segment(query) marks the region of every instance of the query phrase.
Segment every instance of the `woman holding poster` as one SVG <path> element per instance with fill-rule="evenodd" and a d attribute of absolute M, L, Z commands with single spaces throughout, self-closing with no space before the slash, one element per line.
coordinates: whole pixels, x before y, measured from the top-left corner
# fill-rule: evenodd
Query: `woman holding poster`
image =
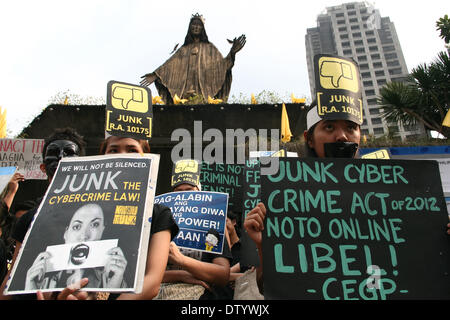
<path fill-rule="evenodd" d="M 169 208 L 163 205 L 155 204 L 153 210 L 149 244 L 147 255 L 147 265 L 144 280 L 143 291 L 139 294 L 130 294 L 126 293 L 118 295 L 111 295 L 108 299 L 143 299 L 147 300 L 153 298 L 158 294 L 160 286 L 168 260 L 170 242 L 177 234 L 179 229 L 173 218 L 172 214 Z M 139 140 L 125 137 L 109 136 L 102 144 L 100 148 L 100 154 L 129 153 L 150 153 L 150 147 L 147 140 Z"/>
<path fill-rule="evenodd" d="M 170 209 L 161 205 L 155 204 L 153 210 L 149 244 L 147 254 L 147 262 L 142 292 L 138 294 L 129 293 L 115 294 L 110 294 L 106 292 L 100 292 L 95 295 L 95 299 L 100 300 L 127 299 L 130 300 L 144 299 L 146 300 L 151 299 L 158 294 L 161 282 L 168 259 L 170 241 L 175 237 L 179 230 L 172 216 Z M 101 143 L 99 154 L 131 153 L 150 153 L 150 147 L 147 140 L 141 140 L 125 137 L 110 136 Z M 88 280 L 85 278 L 76 286 L 71 285 L 65 288 L 62 292 L 58 294 L 57 299 L 73 299 L 74 292 L 77 292 L 77 299 L 89 299 L 93 297 L 78 289 L 88 285 Z M 39 293 L 38 295 L 39 299 L 49 298 Z"/>
<path fill-rule="evenodd" d="M 326 54 L 314 56 L 314 63 L 316 95 L 317 99 L 308 112 L 306 121 L 307 129 L 304 133 L 305 144 L 307 157 L 326 158 L 355 158 L 359 147 L 361 131 L 359 126 L 363 123 L 362 96 L 359 69 L 357 64 L 351 59 Z M 266 213 L 266 209 L 263 203 L 259 203 L 247 216 L 244 223 L 244 227 L 257 246 L 260 261 L 260 265 L 257 269 L 257 281 L 262 294 L 262 231 L 264 227 L 264 220 Z"/>
<path fill-rule="evenodd" d="M 352 158 L 356 157 L 360 141 L 360 120 L 356 118 L 349 118 L 347 113 L 341 115 L 339 120 L 339 114 L 333 114 L 334 119 L 320 118 L 317 107 L 313 106 L 307 113 L 307 129 L 304 133 L 305 142 L 307 151 L 307 156 L 311 157 L 322 158 L 330 157 L 337 158 Z M 264 229 L 264 221 L 266 213 L 266 209 L 264 203 L 260 203 L 248 213 L 244 222 L 244 226 L 249 236 L 256 244 L 260 261 L 260 265 L 257 269 L 257 281 L 260 292 L 263 294 L 262 246 L 262 232 Z"/>

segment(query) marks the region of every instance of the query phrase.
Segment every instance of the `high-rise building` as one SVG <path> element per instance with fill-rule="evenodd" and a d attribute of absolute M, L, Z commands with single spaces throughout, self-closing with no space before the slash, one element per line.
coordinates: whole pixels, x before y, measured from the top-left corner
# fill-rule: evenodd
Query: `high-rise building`
<path fill-rule="evenodd" d="M 340 5 L 326 8 L 326 12 L 318 15 L 316 28 L 308 28 L 305 38 L 306 54 L 311 92 L 314 101 L 315 91 L 315 85 L 313 65 L 314 55 L 319 54 L 333 54 L 354 59 L 359 64 L 363 94 L 363 104 L 364 122 L 361 128 L 362 134 L 372 134 L 376 136 L 381 136 L 389 132 L 399 136 L 403 139 L 406 137 L 424 135 L 425 131 L 421 125 L 406 127 L 398 123 L 388 123 L 381 117 L 380 108 L 377 104 L 377 97 L 380 88 L 388 82 L 395 81 L 403 81 L 408 74 L 408 71 L 394 24 L 389 17 L 381 17 L 380 12 L 367 2 L 351 2 Z"/>

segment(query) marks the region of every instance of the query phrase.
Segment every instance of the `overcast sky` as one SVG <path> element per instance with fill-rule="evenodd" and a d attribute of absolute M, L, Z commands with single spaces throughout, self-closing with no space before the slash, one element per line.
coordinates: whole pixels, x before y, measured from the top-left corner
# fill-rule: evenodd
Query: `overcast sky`
<path fill-rule="evenodd" d="M 245 34 L 247 38 L 247 44 L 237 55 L 233 73 L 231 95 L 237 96 L 241 93 L 249 97 L 264 90 L 273 91 L 282 96 L 289 96 L 292 92 L 298 97 L 310 98 L 304 39 L 307 28 L 316 26 L 316 17 L 327 7 L 351 1 L 319 0 L 310 1 L 288 0 L 229 0 L 225 1 L 203 0 L 181 0 L 159 1 L 131 0 L 66 0 L 12 1 L 0 0 L 0 106 L 7 109 L 7 122 L 10 136 L 15 136 L 37 115 L 47 106 L 50 98 L 60 92 L 68 90 L 72 93 L 81 95 L 106 98 L 106 86 L 109 79 L 138 84 L 141 76 L 154 70 L 168 59 L 172 50 L 177 43 L 183 43 L 191 15 L 198 12 L 204 16 L 206 29 L 209 39 L 225 57 L 231 46 L 226 40 Z M 435 22 L 450 11 L 450 2 L 446 0 L 413 1 L 395 0 L 379 0 L 372 2 L 383 17 L 388 15 L 395 25 L 409 71 L 420 63 L 433 61 L 438 52 L 446 49 L 436 30 Z M 151 85 L 152 95 L 158 94 Z"/>

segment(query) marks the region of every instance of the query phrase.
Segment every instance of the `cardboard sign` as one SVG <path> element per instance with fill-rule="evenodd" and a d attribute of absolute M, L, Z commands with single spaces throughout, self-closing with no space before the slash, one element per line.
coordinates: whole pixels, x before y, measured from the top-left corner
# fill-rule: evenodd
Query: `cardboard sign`
<path fill-rule="evenodd" d="M 446 226 L 449 220 L 443 195 L 438 165 L 435 161 L 335 159 L 280 159 L 279 171 L 274 176 L 261 176 L 263 202 L 267 210 L 263 235 L 264 290 L 266 299 L 338 299 L 342 300 L 359 299 L 369 300 L 402 299 L 449 299 L 450 240 L 446 232 Z"/>
<path fill-rule="evenodd" d="M 249 154 L 251 158 L 246 160 L 244 167 L 242 181 L 243 179 L 242 196 L 242 221 L 245 221 L 247 214 L 261 202 L 261 184 L 260 179 L 261 177 L 260 162 L 257 158 L 262 157 L 296 157 L 298 156 L 296 152 L 287 152 L 283 149 L 279 151 L 257 151 Z M 259 266 L 259 259 L 256 246 L 252 239 L 248 235 L 244 227 L 242 228 L 241 241 L 241 258 L 240 262 L 241 266 Z"/>
<path fill-rule="evenodd" d="M 250 158 L 269 157 L 298 157 L 298 154 L 295 152 L 290 152 L 285 149 L 282 149 L 278 151 L 250 151 L 250 155 L 249 153 Z"/>
<path fill-rule="evenodd" d="M 244 165 L 238 164 L 215 164 L 217 163 L 209 164 L 203 161 L 202 165 L 200 177 L 201 186 L 203 191 L 208 191 L 223 192 L 229 194 L 229 205 L 231 209 L 236 212 L 241 212 L 242 190 L 242 174 Z"/>
<path fill-rule="evenodd" d="M 242 195 L 242 221 L 245 221 L 247 214 L 261 202 L 261 180 L 260 160 L 253 158 L 249 158 L 244 165 Z M 244 227 L 242 228 L 241 241 L 241 258 L 240 262 L 241 266 L 259 266 L 259 259 L 256 246 L 252 239 L 248 235 Z M 270 151 L 266 152 L 262 151 L 254 154 L 249 154 L 253 157 L 276 156 L 281 156 L 279 152 L 274 152 Z M 287 157 L 297 157 L 297 153 L 293 152 L 287 152 Z"/>
<path fill-rule="evenodd" d="M 242 195 L 242 221 L 244 222 L 247 215 L 261 200 L 260 163 L 258 159 L 247 159 L 244 167 Z M 244 227 L 243 227 L 240 239 L 241 243 L 241 257 L 240 262 L 241 266 L 259 266 L 259 259 L 256 246 L 252 239 L 248 235 Z"/>
<path fill-rule="evenodd" d="M 152 135 L 152 102 L 151 93 L 149 88 L 123 82 L 109 81 L 107 88 L 106 121 L 105 130 L 107 133 L 114 136 L 129 137 L 137 139 L 149 139 Z"/>
<path fill-rule="evenodd" d="M 314 57 L 315 75 L 315 80 L 317 100 L 317 113 L 320 119 L 333 120 L 350 120 L 359 124 L 363 124 L 363 105 L 359 69 L 357 64 L 351 59 L 330 55 L 317 55 Z"/>
<path fill-rule="evenodd" d="M 42 164 L 42 154 L 44 143 L 44 139 L 0 139 L 0 167 L 6 167 L 13 166 L 17 167 L 18 171 L 24 175 L 25 180 L 35 179 L 38 180 L 47 180 L 47 175 L 40 170 L 40 164 Z"/>
<path fill-rule="evenodd" d="M 34 218 L 33 222 L 27 234 L 7 285 L 7 294 L 24 293 L 33 293 L 37 291 L 60 291 L 67 286 L 67 276 L 78 270 L 82 270 L 78 277 L 88 274 L 95 274 L 98 281 L 92 281 L 82 290 L 91 291 L 128 292 L 138 292 L 142 290 L 150 232 L 159 161 L 159 155 L 151 154 L 122 154 L 112 155 L 77 157 L 67 157 L 60 160 L 58 168 Z M 103 266 L 80 268 L 71 265 L 67 254 L 72 251 L 72 262 L 81 263 L 85 257 L 89 261 L 89 252 L 100 255 L 99 247 L 105 249 L 103 240 L 113 240 L 117 243 L 110 257 L 109 267 Z M 93 247 L 89 242 L 98 242 Z M 65 253 L 58 253 L 60 247 Z M 121 264 L 122 269 L 116 269 Z"/>
<path fill-rule="evenodd" d="M 180 230 L 174 241 L 180 248 L 192 249 L 203 252 L 222 253 L 224 241 L 224 236 L 226 225 L 226 220 L 228 201 L 228 194 L 215 192 L 193 191 L 188 191 L 184 192 L 173 192 L 160 195 L 155 197 L 155 202 L 169 207 Z"/>
<path fill-rule="evenodd" d="M 243 183 L 243 194 L 242 198 L 243 202 L 243 220 L 247 215 L 247 213 L 253 209 L 261 200 L 261 185 L 260 180 L 261 176 L 260 171 L 260 163 L 258 159 L 250 159 L 246 161 L 244 168 Z"/>

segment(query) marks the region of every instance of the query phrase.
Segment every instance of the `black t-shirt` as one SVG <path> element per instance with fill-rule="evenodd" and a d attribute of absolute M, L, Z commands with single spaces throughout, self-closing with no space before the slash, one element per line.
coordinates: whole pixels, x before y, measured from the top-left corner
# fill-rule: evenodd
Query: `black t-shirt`
<path fill-rule="evenodd" d="M 179 232 L 179 228 L 174 219 L 171 210 L 166 206 L 159 204 L 154 204 L 153 209 L 150 237 L 151 235 L 164 230 L 170 230 L 171 234 L 171 239 L 172 241 Z"/>
<path fill-rule="evenodd" d="M 170 230 L 172 239 L 176 236 L 179 230 L 178 226 L 173 218 L 170 208 L 167 207 L 160 204 L 154 204 L 152 218 L 151 229 L 150 236 L 155 233 L 165 230 Z M 16 224 L 15 228 L 12 234 L 12 238 L 19 242 L 23 242 L 26 234 L 32 222 L 37 210 L 37 208 L 30 210 L 20 217 Z"/>

